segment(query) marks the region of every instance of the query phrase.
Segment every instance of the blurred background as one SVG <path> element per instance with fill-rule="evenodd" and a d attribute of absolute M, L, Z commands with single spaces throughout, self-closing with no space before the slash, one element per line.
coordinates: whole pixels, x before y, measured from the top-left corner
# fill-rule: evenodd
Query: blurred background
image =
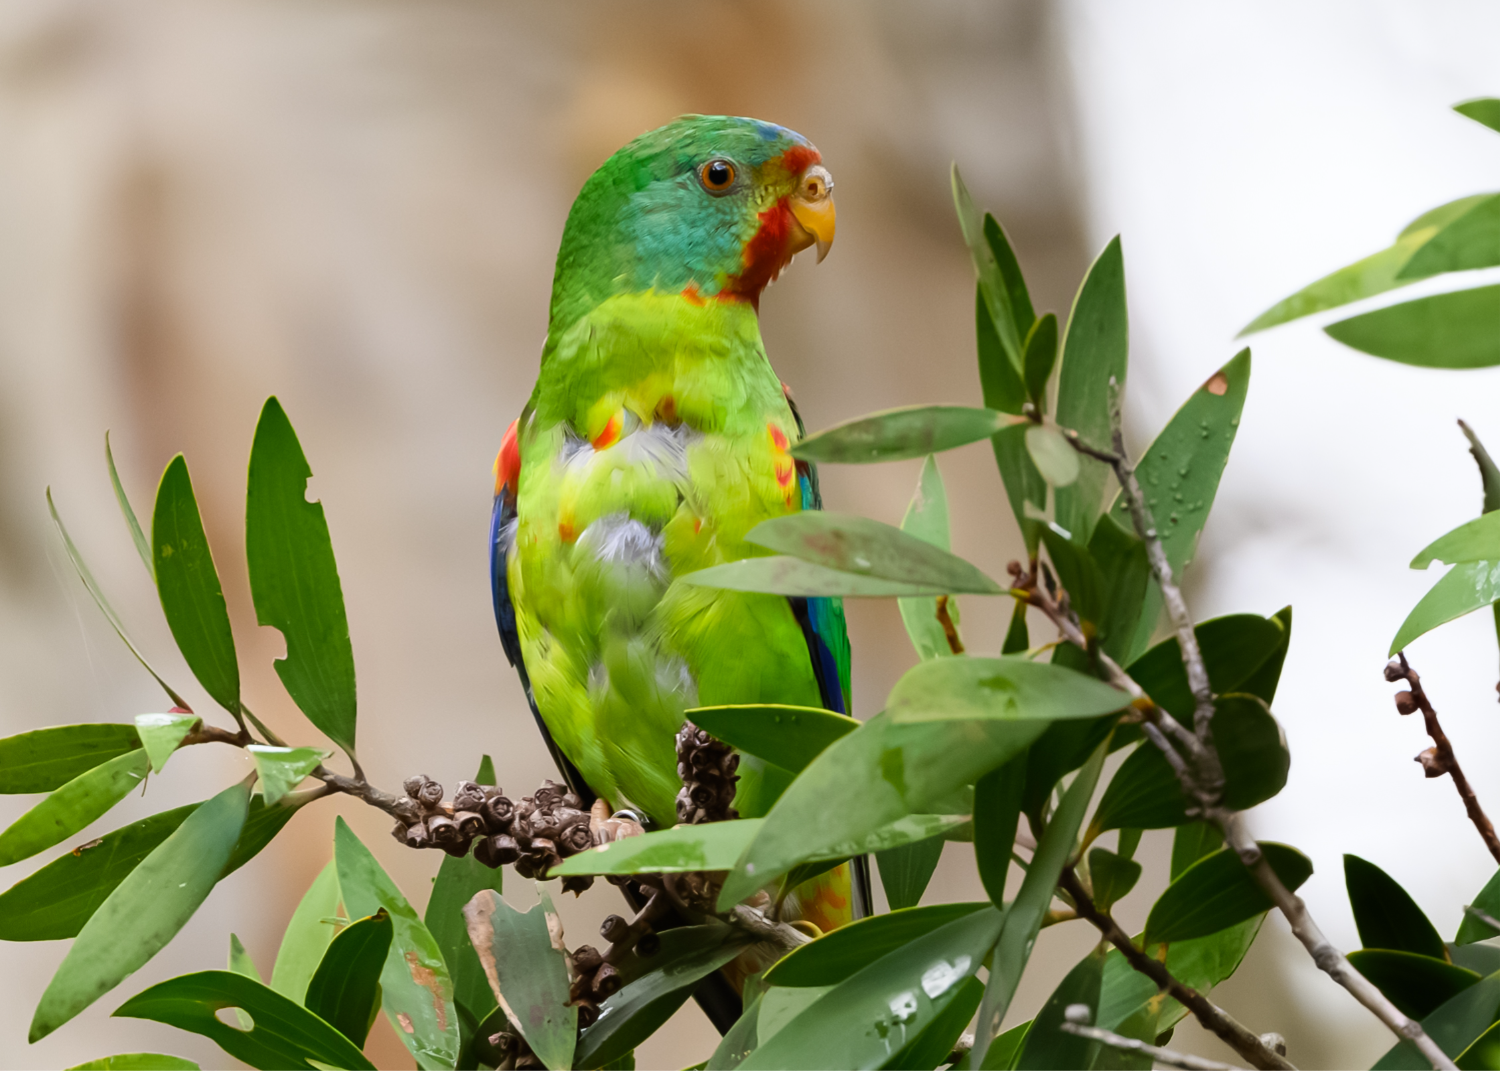
<path fill-rule="evenodd" d="M 632 136 L 688 111 L 760 115 L 816 141 L 837 180 L 841 236 L 826 264 L 799 263 L 761 305 L 768 353 L 814 429 L 877 408 L 922 401 L 976 403 L 972 277 L 948 198 L 950 160 L 1013 236 L 1038 308 L 1065 312 L 1095 250 L 1122 232 L 1133 322 L 1128 424 L 1139 446 L 1237 346 L 1235 331 L 1282 295 L 1380 246 L 1424 209 L 1500 182 L 1500 138 L 1447 110 L 1465 97 L 1500 94 L 1500 8 L 1479 2 L 1133 3 L 1081 0 L 554 4 L 373 0 L 8 0 L 0 20 L 0 733 L 162 710 L 162 698 L 88 601 L 47 522 L 45 486 L 137 639 L 178 688 L 197 699 L 115 507 L 102 458 L 105 428 L 139 511 L 173 453 L 187 453 L 230 605 L 251 707 L 296 743 L 316 740 L 269 668 L 281 640 L 254 623 L 242 561 L 244 466 L 259 406 L 275 392 L 299 429 L 334 536 L 359 669 L 362 756 L 373 781 L 392 786 L 418 770 L 452 785 L 491 753 L 506 787 L 525 793 L 551 771 L 491 621 L 485 543 L 494 451 L 532 389 L 558 238 L 571 199 L 591 169 Z M 1426 783 L 1410 757 L 1427 745 L 1418 722 L 1396 717 L 1380 672 L 1389 636 L 1434 577 L 1404 568 L 1415 549 L 1479 511 L 1479 483 L 1454 418 L 1500 448 L 1500 374 L 1407 369 L 1353 353 L 1303 323 L 1255 339 L 1254 389 L 1190 583 L 1197 616 L 1296 606 L 1296 633 L 1276 706 L 1295 756 L 1288 790 L 1252 816 L 1258 835 L 1297 843 L 1318 865 L 1303 893 L 1335 943 L 1355 947 L 1339 853 L 1352 850 L 1388 869 L 1448 932 L 1494 868 L 1447 783 Z M 306 811 L 139 974 L 40 1045 L 25 1045 L 31 1009 L 67 946 L 13 943 L 0 951 L 0 1067 L 65 1066 L 112 1052 L 166 1050 L 222 1067 L 228 1058 L 202 1038 L 107 1014 L 128 995 L 170 975 L 223 966 L 232 929 L 267 974 L 290 910 L 330 854 L 332 814 L 343 813 L 420 907 L 440 856 L 397 848 L 380 813 L 334 799 Z M 1321 976 L 1276 918 L 1219 999 L 1254 1030 L 1281 1030 L 1301 1067 L 1366 1065 L 1390 1044 L 1382 1029 Z M 1498 660 L 1487 614 L 1421 639 L 1410 650 L 1482 800 L 1500 808 Z M 1022 549 L 985 446 L 944 455 L 957 550 L 997 576 Z M 857 714 L 868 718 L 913 659 L 892 602 L 851 604 Z M 229 749 L 195 748 L 80 839 L 214 791 L 244 769 Z M 916 463 L 825 472 L 828 506 L 898 522 L 917 476 Z M 1044 932 L 1010 1019 L 1027 1019 L 1092 940 L 1079 925 Z M 716 1037 L 692 1004 L 637 1056 L 641 1067 L 680 1067 L 705 1058 Z M 949 845 L 928 901 L 982 897 L 963 845 Z M 962 610 L 971 650 L 996 650 L 1010 606 L 967 599 Z M 1147 834 L 1148 878 L 1118 913 L 1138 926 L 1164 874 L 1169 838 Z M 572 941 L 585 941 L 616 902 L 605 885 L 564 909 Z M 412 1066 L 383 1019 L 368 1050 L 380 1066 Z M 1222 1059 L 1229 1052 L 1186 1022 L 1173 1045 Z M 35 801 L 0 797 L 0 825 Z M 7 886 L 56 853 L 5 874 Z"/>

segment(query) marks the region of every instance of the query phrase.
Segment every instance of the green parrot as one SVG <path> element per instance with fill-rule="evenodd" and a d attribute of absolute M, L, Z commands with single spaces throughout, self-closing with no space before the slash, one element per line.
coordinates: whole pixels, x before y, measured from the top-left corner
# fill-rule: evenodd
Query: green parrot
<path fill-rule="evenodd" d="M 493 594 L 502 640 L 561 769 L 575 791 L 642 814 L 662 829 L 675 823 L 679 780 L 674 739 L 688 708 L 700 705 L 774 703 L 848 710 L 849 648 L 840 601 L 723 591 L 684 583 L 680 577 L 704 567 L 767 552 L 744 540 L 761 521 L 821 505 L 815 470 L 788 453 L 803 431 L 790 397 L 767 360 L 758 322 L 759 295 L 799 251 L 816 246 L 821 261 L 835 235 L 831 178 L 813 144 L 785 127 L 749 118 L 688 115 L 635 139 L 608 159 L 584 184 L 568 215 L 557 259 L 547 334 L 535 389 L 497 456 L 491 540 Z M 851 889 L 848 867 L 798 888 L 792 915 L 829 930 L 869 903 L 867 875 Z M 744 756 L 735 807 L 747 818 L 764 814 L 789 780 L 786 772 Z"/>

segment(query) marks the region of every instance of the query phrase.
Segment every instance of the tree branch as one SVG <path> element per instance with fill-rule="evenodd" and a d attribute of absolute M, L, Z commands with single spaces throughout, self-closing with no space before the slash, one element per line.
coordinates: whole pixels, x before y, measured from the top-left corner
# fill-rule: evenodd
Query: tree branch
<path fill-rule="evenodd" d="M 1221 1039 L 1256 1068 L 1289 1070 L 1294 1066 L 1265 1044 L 1261 1039 L 1196 990 L 1184 984 L 1171 974 L 1165 964 L 1140 950 L 1108 912 L 1098 908 L 1072 866 L 1067 866 L 1062 872 L 1059 884 L 1073 899 L 1079 916 L 1088 921 L 1120 951 L 1132 968 L 1150 978 L 1157 986 L 1190 1010 L 1202 1025 Z"/>
<path fill-rule="evenodd" d="M 1458 761 L 1455 753 L 1422 686 L 1420 675 L 1410 667 L 1403 650 L 1384 668 L 1387 681 L 1405 680 L 1411 690 L 1396 693 L 1395 700 L 1398 711 L 1404 715 L 1419 709 L 1423 714 L 1427 733 L 1433 739 L 1434 747 L 1418 756 L 1416 760 L 1422 764 L 1428 778 L 1449 774 L 1472 822 L 1494 858 L 1500 863 L 1500 838 L 1481 806 Z"/>
<path fill-rule="evenodd" d="M 1071 1022 L 1064 1022 L 1058 1026 L 1061 1031 L 1098 1042 L 1115 1050 L 1149 1057 L 1154 1064 L 1160 1064 L 1189 1071 L 1242 1071 L 1235 1066 L 1183 1053 L 1153 1045 L 1099 1028 Z"/>

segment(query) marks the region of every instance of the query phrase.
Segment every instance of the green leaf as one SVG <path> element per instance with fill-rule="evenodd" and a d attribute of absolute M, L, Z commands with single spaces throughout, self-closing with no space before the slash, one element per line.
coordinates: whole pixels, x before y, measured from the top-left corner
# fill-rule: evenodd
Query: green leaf
<path fill-rule="evenodd" d="M 1155 1065 L 1150 1057 L 1130 1053 L 1105 1046 L 1097 1050 L 1089 1067 L 1094 1071 L 1150 1071 Z M 1162 1033 L 1158 1025 L 1159 1009 L 1152 1004 L 1138 1010 L 1115 1028 L 1114 1033 L 1153 1045 Z"/>
<path fill-rule="evenodd" d="M 1453 106 L 1454 111 L 1496 131 L 1500 131 L 1500 98 L 1488 97 L 1469 100 Z"/>
<path fill-rule="evenodd" d="M 1018 426 L 1002 430 L 992 437 L 992 447 L 1012 511 L 1025 538 L 1028 556 L 1034 555 L 1042 525 L 1039 518 L 1045 516 L 1049 486 L 1035 464 L 1027 448 L 1025 435 L 1029 427 Z"/>
<path fill-rule="evenodd" d="M 1038 717 L 989 717 L 899 725 L 888 712 L 874 717 L 821 753 L 779 798 L 723 888 L 719 904 L 735 904 L 797 863 L 843 846 L 865 843 L 865 838 L 904 816 L 922 814 L 1026 748 L 1048 724 Z M 936 667 L 961 666 L 977 660 L 964 658 L 923 662 L 913 673 Z M 1050 713 L 1061 716 L 1086 716 L 1084 708 L 1065 711 L 1058 707 Z M 857 847 L 842 854 L 858 854 Z"/>
<path fill-rule="evenodd" d="M 1500 333 L 1494 326 L 1500 322 L 1500 285 L 1491 285 L 1433 295 L 1379 309 L 1330 324 L 1323 329 L 1331 337 L 1359 351 L 1399 362 L 1425 367 L 1459 369 L 1487 367 L 1500 363 Z"/>
<path fill-rule="evenodd" d="M 1102 910 L 1107 911 L 1133 889 L 1142 874 L 1141 864 L 1101 848 L 1091 848 L 1088 854 L 1089 870 L 1092 881 L 1094 902 Z"/>
<path fill-rule="evenodd" d="M 1157 959 L 1164 957 L 1169 971 L 1183 983 L 1205 993 L 1233 974 L 1251 946 L 1263 922 L 1263 916 L 1257 916 L 1209 936 L 1173 943 L 1167 946 L 1156 944 L 1144 947 L 1146 954 Z M 1107 957 L 1095 1026 L 1123 1032 L 1124 1025 L 1146 1008 L 1160 1006 L 1159 1031 L 1166 1031 L 1186 1015 L 1186 1009 L 1174 1000 L 1160 1000 L 1155 985 L 1149 978 L 1134 970 L 1118 951 L 1112 950 Z"/>
<path fill-rule="evenodd" d="M 130 1053 L 104 1057 L 74 1066 L 67 1071 L 200 1071 L 200 1066 L 192 1061 L 172 1055 L 151 1053 Z"/>
<path fill-rule="evenodd" d="M 404 896 L 341 817 L 336 820 L 334 850 L 340 893 L 349 917 L 356 918 L 373 915 L 383 907 L 392 920 L 393 937 L 381 977 L 383 1007 L 396 1032 L 416 1060 L 419 1069 L 452 1068 L 459 1051 L 459 1031 L 450 976 L 438 944 Z"/>
<path fill-rule="evenodd" d="M 1170 864 L 1169 879 L 1174 881 L 1191 865 L 1222 847 L 1224 838 L 1217 826 L 1205 821 L 1193 821 L 1178 826 L 1175 830 Z"/>
<path fill-rule="evenodd" d="M 114 493 L 139 555 L 154 583 L 155 573 L 150 544 L 128 499 L 117 471 L 110 442 L 110 433 L 106 429 L 105 438 L 105 448 L 107 467 Z"/>
<path fill-rule="evenodd" d="M 1457 422 L 1470 444 L 1470 453 L 1474 458 L 1479 469 L 1484 493 L 1482 507 L 1484 513 L 1489 513 L 1500 509 L 1500 470 L 1475 433 L 1463 420 Z"/>
<path fill-rule="evenodd" d="M 1005 231 L 993 216 L 986 211 L 983 221 L 982 229 L 986 244 L 998 270 L 1018 340 L 1027 338 L 1035 323 L 1035 312 L 1016 256 Z"/>
<path fill-rule="evenodd" d="M 557 938 L 550 936 L 555 915 L 544 885 L 536 884 L 542 901 L 525 913 L 517 912 L 501 895 L 491 890 L 480 891 L 465 909 L 469 932 L 482 962 L 495 998 L 543 1064 L 554 1071 L 570 1067 L 575 1053 L 577 1008 L 569 1005 L 569 978 L 565 955 L 561 947 L 561 925 L 557 924 Z"/>
<path fill-rule="evenodd" d="M 237 714 L 240 709 L 240 676 L 227 609 L 184 457 L 178 453 L 164 471 L 157 491 L 152 524 L 153 565 L 160 601 L 170 629 L 190 669 L 211 697 L 226 709 Z"/>
<path fill-rule="evenodd" d="M 1157 900 L 1148 915 L 1144 939 L 1147 944 L 1181 941 L 1213 934 L 1271 909 L 1274 905 L 1235 852 L 1226 848 L 1205 857 L 1184 871 Z M 1266 860 L 1288 890 L 1295 891 L 1312 873 L 1312 862 L 1296 849 L 1273 842 L 1259 842 Z"/>
<path fill-rule="evenodd" d="M 793 773 L 799 772 L 830 744 L 857 728 L 860 723 L 855 719 L 823 709 L 771 704 L 754 704 L 690 708 L 683 713 L 685 717 L 717 739 Z"/>
<path fill-rule="evenodd" d="M 1232 810 L 1245 810 L 1275 796 L 1285 786 L 1291 758 L 1279 725 L 1258 697 L 1232 694 L 1217 697 L 1212 725 L 1225 776 L 1224 804 Z M 1159 749 L 1146 742 L 1130 755 L 1114 776 L 1101 799 L 1091 826 L 1097 832 L 1129 827 L 1147 829 L 1173 828 L 1190 820 L 1187 811 L 1189 803 L 1174 772 Z"/>
<path fill-rule="evenodd" d="M 374 1069 L 358 1048 L 322 1019 L 261 984 L 229 971 L 205 971 L 174 978 L 153 986 L 128 1000 L 113 1015 L 157 1021 L 210 1038 L 228 1054 L 254 1067 L 265 1069 L 305 1069 L 311 1071 L 319 1065 L 350 1069 Z M 246 1032 L 227 1025 L 215 1017 L 218 1011 L 231 1007 L 244 1009 L 254 1021 L 254 1027 Z"/>
<path fill-rule="evenodd" d="M 1104 652 L 1118 660 L 1126 657 L 1143 610 L 1152 575 L 1144 543 L 1132 533 L 1112 520 L 1108 523 L 1096 524 L 1087 549 L 1087 555 L 1098 567 L 1100 575 L 1100 604 L 1094 622 Z"/>
<path fill-rule="evenodd" d="M 77 777 L 111 760 L 142 747 L 134 726 L 114 723 L 89 723 L 43 728 L 0 739 L 0 793 L 11 794 L 51 792 Z"/>
<path fill-rule="evenodd" d="M 1404 1014 L 1415 1019 L 1420 1019 L 1430 1014 L 1449 999 L 1481 980 L 1478 973 L 1438 959 L 1411 952 L 1377 948 L 1367 948 L 1350 953 L 1347 957 L 1351 965 L 1371 982 Z"/>
<path fill-rule="evenodd" d="M 1251 377 L 1251 356 L 1247 347 L 1206 380 L 1179 409 L 1137 463 L 1136 474 L 1175 578 L 1180 582 L 1195 553 L 1197 543 L 1209 514 L 1238 429 Z M 1146 648 L 1160 615 L 1160 589 L 1152 580 L 1129 657 Z M 1110 510 L 1122 527 L 1134 531 L 1124 497 L 1118 494 Z"/>
<path fill-rule="evenodd" d="M 1025 340 L 1023 360 L 1027 393 L 1039 412 L 1045 413 L 1047 384 L 1056 361 L 1058 349 L 1058 328 L 1056 316 L 1050 312 L 1034 322 Z"/>
<path fill-rule="evenodd" d="M 1019 1069 L 1072 1069 L 1090 1067 L 1098 1046 L 1097 1042 L 1065 1032 L 1060 1029 L 1066 1009 L 1072 1004 L 1086 1005 L 1092 1013 L 1098 1007 L 1107 945 L 1101 945 L 1073 967 L 1053 992 L 1035 1018 L 1033 1027 L 1028 1033 L 1015 1066 Z"/>
<path fill-rule="evenodd" d="M 202 723 L 202 719 L 193 714 L 175 713 L 153 713 L 136 716 L 135 723 L 139 739 L 148 757 L 151 770 L 159 774 L 172 754 L 180 745 L 183 739 Z"/>
<path fill-rule="evenodd" d="M 338 914 L 340 898 L 336 865 L 331 859 L 313 881 L 296 908 L 285 930 L 272 971 L 271 985 L 273 989 L 297 1003 L 302 1004 L 309 984 L 322 958 L 337 932 L 336 926 L 330 920 Z"/>
<path fill-rule="evenodd" d="M 901 524 L 901 530 L 944 551 L 950 550 L 949 513 L 945 487 L 934 456 L 929 455 L 923 465 L 916 490 Z M 906 630 L 919 657 L 923 659 L 953 656 L 943 625 L 937 618 L 937 602 L 935 597 L 899 599 L 898 605 Z M 956 612 L 956 605 L 950 602 L 950 612 Z"/>
<path fill-rule="evenodd" d="M 817 999 L 770 1038 L 761 1037 L 760 1044 L 740 1066 L 745 1069 L 768 1068 L 878 1067 L 916 1037 L 947 1007 L 944 997 L 973 975 L 1000 931 L 1001 913 L 988 905 L 907 942 L 861 969 Z"/>
<path fill-rule="evenodd" d="M 1025 431 L 1025 445 L 1033 463 L 1046 481 L 1052 486 L 1060 490 L 1074 484 L 1080 476 L 1080 456 L 1053 425 L 1033 425 Z"/>
<path fill-rule="evenodd" d="M 178 707 L 188 708 L 186 701 L 166 683 L 150 664 L 129 636 L 121 620 L 107 600 L 88 566 L 75 545 L 62 521 L 53 501 L 49 487 L 46 494 L 50 515 L 63 543 L 71 563 L 96 605 L 119 637 L 135 657 Z"/>
<path fill-rule="evenodd" d="M 986 303 L 983 287 L 976 283 L 975 296 L 975 316 L 977 353 L 983 400 L 986 407 L 1007 414 L 1020 415 L 1027 400 L 1023 374 L 1008 356 L 997 332 Z"/>
<path fill-rule="evenodd" d="M 917 905 L 930 882 L 942 854 L 944 842 L 943 837 L 935 837 L 887 850 L 876 855 L 882 885 L 891 910 L 913 907 Z"/>
<path fill-rule="evenodd" d="M 1483 1035 L 1500 1017 L 1500 974 L 1492 974 L 1447 1001 L 1435 1011 L 1420 1021 L 1424 1031 L 1449 1056 L 1456 1057 Z M 1425 1071 L 1432 1065 L 1407 1041 L 1401 1041 L 1390 1049 L 1372 1066 L 1377 1071 Z"/>
<path fill-rule="evenodd" d="M 424 922 L 440 946 L 453 981 L 456 1002 L 482 1018 L 495 1004 L 481 965 L 469 938 L 463 908 L 478 892 L 486 890 L 501 891 L 504 869 L 487 867 L 474 858 L 472 850 L 464 857 L 444 856 L 424 915 Z M 490 755 L 484 755 L 474 780 L 479 785 L 493 785 L 497 781 Z"/>
<path fill-rule="evenodd" d="M 308 1010 L 335 1028 L 356 1046 L 363 1048 L 375 1011 L 381 1000 L 380 978 L 392 943 L 393 925 L 387 912 L 382 908 L 373 915 L 351 923 L 334 936 L 308 986 L 303 1003 Z"/>
<path fill-rule="evenodd" d="M 1465 912 L 1454 940 L 1456 944 L 1464 945 L 1500 936 L 1500 932 Z M 1494 917 L 1500 916 L 1500 870 L 1497 870 L 1472 901 L 1472 906 Z"/>
<path fill-rule="evenodd" d="M 185 925 L 217 883 L 244 828 L 249 804 L 249 787 L 247 782 L 228 788 L 200 806 L 120 883 L 83 927 L 42 996 L 28 1035 L 33 1043 L 64 1024 L 152 958 Z"/>
<path fill-rule="evenodd" d="M 924 539 L 878 521 L 856 515 L 817 510 L 807 510 L 761 522 L 746 535 L 747 541 L 768 549 L 843 572 L 936 589 L 941 593 L 999 594 L 1006 590 L 971 564 Z"/>
<path fill-rule="evenodd" d="M 1352 854 L 1343 856 L 1346 886 L 1363 948 L 1404 951 L 1445 961 L 1449 959 L 1444 943 L 1436 929 L 1404 888 L 1378 866 Z"/>
<path fill-rule="evenodd" d="M 991 907 L 985 902 L 935 904 L 921 907 L 903 908 L 857 920 L 794 949 L 770 968 L 763 977 L 767 985 L 779 987 L 827 987 L 839 984 L 882 957 L 960 918 Z"/>
<path fill-rule="evenodd" d="M 309 747 L 292 748 L 261 745 L 251 745 L 246 748 L 254 760 L 267 803 L 272 805 L 295 788 L 332 753 L 327 750 Z"/>
<path fill-rule="evenodd" d="M 1481 200 L 1458 217 L 1449 222 L 1434 236 L 1417 250 L 1399 273 L 1402 278 L 1419 279 L 1442 273 L 1483 268 L 1500 264 L 1500 194 L 1495 194 Z"/>
<path fill-rule="evenodd" d="M 907 672 L 893 688 L 887 702 L 887 716 L 897 724 L 929 723 L 961 720 L 1012 721 L 1022 719 L 1091 718 L 1127 707 L 1130 696 L 1099 680 L 1057 665 L 1012 656 L 997 658 L 970 657 L 923 662 Z"/>
<path fill-rule="evenodd" d="M 646 962 L 647 972 L 617 991 L 600 1005 L 598 1019 L 581 1032 L 572 1065 L 578 1068 L 597 1068 L 610 1065 L 656 1032 L 691 995 L 697 982 L 739 956 L 746 946 L 728 926 L 717 923 L 669 929 L 660 935 L 661 947 Z"/>
<path fill-rule="evenodd" d="M 1427 546 L 1411 560 L 1410 569 L 1427 569 L 1435 559 L 1449 565 L 1453 564 L 1486 560 L 1500 560 L 1500 512 L 1489 512 L 1448 532 Z"/>
<path fill-rule="evenodd" d="M 886 1068 L 934 1068 L 947 1064 L 947 1058 L 977 1010 L 982 999 L 985 985 L 972 975 L 942 999 L 947 1002 L 925 1028 L 899 1052 L 882 1066 Z"/>
<path fill-rule="evenodd" d="M 8 865 L 30 857 L 68 838 L 98 819 L 144 781 L 151 766 L 144 749 L 137 749 L 118 756 L 73 778 L 25 813 L 0 834 L 0 866 Z"/>
<path fill-rule="evenodd" d="M 1107 740 L 1111 752 L 1137 741 L 1139 731 L 1132 726 L 1119 726 L 1119 716 L 1109 715 L 1097 718 L 1054 722 L 1034 743 L 1027 754 L 1024 789 L 1022 793 L 1021 810 L 1040 829 L 1050 808 L 1053 790 L 1062 778 L 1085 763 L 1099 744 Z M 1066 645 L 1054 650 L 1053 664 L 1076 667 L 1081 671 L 1087 668 L 1088 654 L 1075 647 Z"/>
<path fill-rule="evenodd" d="M 1235 684 L 1232 690 L 1257 696 L 1269 706 L 1273 703 L 1284 662 L 1290 644 L 1292 625 L 1292 609 L 1289 604 L 1268 619 L 1281 627 L 1281 636 L 1277 645 L 1261 664 L 1247 677 Z"/>
<path fill-rule="evenodd" d="M 743 1061 L 759 1043 L 758 1031 L 760 1006 L 764 991 L 762 987 L 751 987 L 759 979 L 753 975 L 748 981 L 744 997 L 744 1010 L 741 1016 L 723 1037 L 713 1053 L 703 1066 L 708 1071 L 729 1071 L 740 1066 Z"/>
<path fill-rule="evenodd" d="M 1493 945 L 1477 943 L 1465 945 L 1445 943 L 1445 949 L 1452 963 L 1476 972 L 1483 977 L 1500 970 L 1500 948 Z"/>
<path fill-rule="evenodd" d="M 246 513 L 246 559 L 258 624 L 276 627 L 285 638 L 287 656 L 273 664 L 289 694 L 310 721 L 349 754 L 354 752 L 356 724 L 356 691 L 354 663 L 344 602 L 323 505 L 306 499 L 307 483 L 312 474 L 295 433 L 277 398 L 268 398 L 258 423 L 250 458 Z"/>
<path fill-rule="evenodd" d="M 228 965 L 230 971 L 258 982 L 262 980 L 249 954 L 244 947 L 237 935 L 232 932 Z M 251 1030 L 254 1022 L 244 1010 L 236 1008 L 236 1016 L 241 1030 Z"/>
<path fill-rule="evenodd" d="M 1017 599 L 1013 608 L 1011 620 L 1002 648 L 1002 654 L 1007 655 L 1025 653 L 1029 648 L 1029 634 L 1026 617 L 1027 605 L 1024 601 Z"/>
<path fill-rule="evenodd" d="M 1219 695 L 1248 690 L 1245 686 L 1280 649 L 1283 655 L 1288 632 L 1279 619 L 1250 614 L 1233 614 L 1200 623 L 1194 629 L 1214 693 Z M 1176 636 L 1157 644 L 1127 666 L 1127 672 L 1158 705 L 1186 724 L 1191 723 L 1195 702 L 1188 684 Z"/>
<path fill-rule="evenodd" d="M 0 896 L 0 941 L 58 940 L 76 937 L 110 893 L 201 804 L 192 804 L 152 816 L 83 844 L 27 877 Z M 295 798 L 278 807 L 265 808 L 258 793 L 252 797 L 247 821 L 224 872 L 226 876 L 254 857 L 311 797 Z"/>
<path fill-rule="evenodd" d="M 1455 1062 L 1462 1071 L 1489 1071 L 1500 1066 L 1500 1023 L 1486 1030 L 1484 1034 L 1460 1054 Z"/>
<path fill-rule="evenodd" d="M 1009 1071 L 1014 1065 L 1034 1023 L 1032 1019 L 1011 1028 L 996 1038 L 991 1044 L 980 1067 L 985 1071 Z"/>
<path fill-rule="evenodd" d="M 778 555 L 749 558 L 709 567 L 679 576 L 679 582 L 720 589 L 806 597 L 893 597 L 950 594 L 950 589 L 940 585 L 902 582 L 842 571 L 790 556 Z"/>
<path fill-rule="evenodd" d="M 1062 342 L 1062 363 L 1057 396 L 1056 423 L 1078 433 L 1085 442 L 1097 447 L 1107 447 L 1110 441 L 1109 394 L 1111 378 L 1123 392 L 1126 382 L 1128 351 L 1128 323 L 1123 260 L 1118 236 L 1112 239 L 1094 262 L 1077 293 Z M 1101 509 L 1107 469 L 1101 461 L 1083 457 L 1078 480 L 1056 491 L 1056 522 L 1075 538 L 1086 543 Z"/>
<path fill-rule="evenodd" d="M 1027 776 L 1027 754 L 1023 753 L 1006 764 L 983 775 L 975 784 L 974 819 L 974 847 L 976 864 L 982 884 L 992 903 L 1002 909 L 1005 905 L 1005 888 L 1011 862 Z"/>
<path fill-rule="evenodd" d="M 1002 248 L 992 243 L 986 222 L 982 218 L 955 164 L 951 173 L 952 192 L 962 233 L 973 260 L 981 296 L 995 328 L 1005 357 L 1018 376 L 1022 368 L 1021 342 L 1030 326 L 1024 317 L 1031 312 L 1029 296 L 1022 311 L 1012 296 L 1017 288 L 1024 296 L 1025 290 L 1018 267 L 1001 230 L 996 224 L 994 232 Z"/>
<path fill-rule="evenodd" d="M 1004 926 L 993 953 L 987 987 L 975 1031 L 975 1045 L 970 1054 L 969 1067 L 982 1066 L 988 1049 L 1000 1031 L 1000 1026 L 1016 990 L 1055 891 L 1062 870 L 1074 853 L 1078 833 L 1107 755 L 1107 746 L 1101 743 L 1068 788 L 1042 834 L 1021 887 L 1004 918 Z"/>
<path fill-rule="evenodd" d="M 881 411 L 843 423 L 813 434 L 793 445 L 790 452 L 798 459 L 823 463 L 858 464 L 912 459 L 953 449 L 989 438 L 998 431 L 1015 423 L 1017 419 L 993 409 L 943 405 L 918 405 Z"/>
<path fill-rule="evenodd" d="M 1458 563 L 1435 584 L 1410 612 L 1393 640 L 1388 654 L 1393 655 L 1424 634 L 1441 625 L 1500 600 L 1500 559 Z"/>

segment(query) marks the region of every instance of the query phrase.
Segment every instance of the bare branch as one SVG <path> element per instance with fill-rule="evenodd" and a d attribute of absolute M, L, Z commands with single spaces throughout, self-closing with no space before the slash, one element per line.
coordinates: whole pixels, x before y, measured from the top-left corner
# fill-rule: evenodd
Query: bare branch
<path fill-rule="evenodd" d="M 1242 1071 L 1235 1066 L 1183 1053 L 1153 1045 L 1099 1028 L 1065 1021 L 1058 1027 L 1061 1031 L 1092 1040 L 1120 1051 L 1149 1057 L 1154 1063 L 1192 1071 Z"/>

